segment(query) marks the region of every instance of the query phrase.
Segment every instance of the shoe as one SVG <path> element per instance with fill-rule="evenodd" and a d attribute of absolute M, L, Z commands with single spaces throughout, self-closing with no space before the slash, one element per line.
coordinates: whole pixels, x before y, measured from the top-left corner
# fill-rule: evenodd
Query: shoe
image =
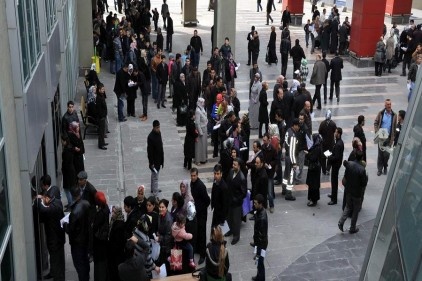
<path fill-rule="evenodd" d="M 99 148 L 99 149 L 106 150 L 107 150 L 107 147 L 103 146 L 102 146 L 100 147 Z"/>
<path fill-rule="evenodd" d="M 160 105 L 161 104 L 157 103 L 157 109 L 160 109 Z"/>
<path fill-rule="evenodd" d="M 109 143 L 104 143 L 104 147 L 105 146 L 109 145 Z"/>
<path fill-rule="evenodd" d="M 169 95 L 167 98 L 172 99 L 172 96 Z"/>
<path fill-rule="evenodd" d="M 235 238 L 232 240 L 231 245 L 234 245 L 238 243 L 240 239 L 238 236 L 237 238 Z"/>
<path fill-rule="evenodd" d="M 387 170 L 388 172 L 387 168 L 384 168 L 383 173 L 385 175 L 387 175 Z"/>
<path fill-rule="evenodd" d="M 270 25 L 268 23 L 264 25 Z"/>
<path fill-rule="evenodd" d="M 242 220 L 243 222 L 247 222 L 247 218 L 245 214 L 243 217 L 242 215 Z M 189 168 L 189 170 L 190 170 L 190 169 Z"/>
<path fill-rule="evenodd" d="M 280 185 L 282 183 L 279 181 L 274 181 L 274 185 Z"/>
<path fill-rule="evenodd" d="M 166 107 L 163 102 L 161 105 L 163 108 L 167 108 Z"/>
<path fill-rule="evenodd" d="M 316 108 L 320 110 L 321 110 L 321 106 L 320 106 L 318 107 Z"/>
<path fill-rule="evenodd" d="M 52 273 L 49 273 L 42 278 L 44 279 L 51 279 L 54 277 L 50 274 Z"/>
<path fill-rule="evenodd" d="M 359 228 L 354 228 L 356 229 L 349 229 L 349 233 L 352 234 L 359 232 Z"/>
<path fill-rule="evenodd" d="M 399 76 L 406 76 L 406 73 L 403 73 Z"/>
<path fill-rule="evenodd" d="M 309 207 L 313 207 L 317 205 L 317 203 L 315 202 L 311 201 L 307 203 L 308 208 Z"/>
<path fill-rule="evenodd" d="M 332 198 L 332 195 L 330 194 L 327 195 L 328 198 Z"/>
<path fill-rule="evenodd" d="M 338 203 L 334 201 L 331 201 L 327 204 L 330 205 L 335 205 Z"/>
<path fill-rule="evenodd" d="M 192 259 L 189 263 L 189 267 L 190 267 L 194 269 L 196 268 L 196 265 L 194 261 Z"/>
<path fill-rule="evenodd" d="M 255 246 L 254 242 L 250 242 L 250 246 L 252 247 L 256 247 Z"/>
<path fill-rule="evenodd" d="M 223 235 L 226 237 L 228 237 L 232 235 L 232 232 L 230 230 L 225 234 Z"/>
<path fill-rule="evenodd" d="M 294 196 L 290 194 L 291 195 L 287 195 L 285 196 L 285 200 L 290 201 L 295 201 L 296 199 Z"/>
<path fill-rule="evenodd" d="M 252 64 L 248 63 L 246 65 L 250 66 Z"/>
<path fill-rule="evenodd" d="M 121 120 L 118 121 L 121 122 L 126 122 L 128 120 L 125 118 Z"/>
<path fill-rule="evenodd" d="M 327 100 L 324 100 L 324 104 L 327 104 Z"/>
<path fill-rule="evenodd" d="M 274 207 L 270 207 L 270 213 L 274 213 Z"/>
<path fill-rule="evenodd" d="M 250 279 L 253 281 L 257 280 L 257 277 L 255 276 Z"/>
<path fill-rule="evenodd" d="M 249 218 L 250 221 L 254 221 L 255 219 L 255 217 L 253 216 Z"/>
<path fill-rule="evenodd" d="M 383 173 L 380 171 L 379 171 L 377 172 L 377 176 L 379 176 Z"/>
<path fill-rule="evenodd" d="M 339 230 L 342 232 L 344 232 L 343 226 L 344 225 L 339 222 L 338 225 Z"/>
<path fill-rule="evenodd" d="M 337 97 L 337 103 L 339 103 L 340 99 L 341 98 Z"/>
<path fill-rule="evenodd" d="M 200 265 L 205 262 L 205 257 L 200 257 L 199 261 L 198 262 L 199 266 Z"/>

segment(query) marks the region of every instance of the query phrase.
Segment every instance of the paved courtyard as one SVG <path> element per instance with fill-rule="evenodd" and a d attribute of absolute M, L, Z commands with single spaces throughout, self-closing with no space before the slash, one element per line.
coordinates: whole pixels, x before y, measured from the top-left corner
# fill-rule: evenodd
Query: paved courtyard
<path fill-rule="evenodd" d="M 407 108 L 406 79 L 399 76 L 401 70 L 394 69 L 392 74 L 376 77 L 372 68 L 357 69 L 344 59 L 343 80 L 341 84 L 341 104 L 330 102 L 315 112 L 312 128 L 316 131 L 327 109 L 332 110 L 334 120 L 344 131 L 345 159 L 350 152 L 354 126 L 360 113 L 366 117 L 365 133 L 368 140 L 368 167 L 369 181 L 362 210 L 358 222 L 361 231 L 356 234 L 340 233 L 336 225 L 341 214 L 341 205 L 329 206 L 326 194 L 330 192 L 330 178 L 322 175 L 321 199 L 315 208 L 307 208 L 307 188 L 304 184 L 296 186 L 297 200 L 293 202 L 285 201 L 281 194 L 281 186 L 276 186 L 275 212 L 269 215 L 269 245 L 265 262 L 267 280 L 358 280 L 361 267 L 385 182 L 386 176 L 376 177 L 376 161 L 377 151 L 371 141 L 373 137 L 373 122 L 377 112 L 383 108 L 383 101 L 387 98 L 392 99 L 394 111 Z M 189 178 L 189 172 L 183 169 L 183 142 L 186 128 L 176 127 L 175 116 L 169 106 L 158 110 L 150 98 L 149 104 L 148 121 L 142 123 L 139 118 L 129 117 L 127 122 L 117 123 L 116 97 L 113 92 L 114 78 L 108 71 L 108 64 L 103 64 L 99 78 L 106 86 L 109 120 L 108 151 L 98 150 L 96 136 L 88 135 L 85 140 L 86 156 L 85 166 L 89 176 L 88 180 L 98 189 L 106 193 L 110 205 L 122 205 L 123 198 L 128 195 L 135 196 L 137 187 L 143 183 L 150 191 L 150 175 L 146 151 L 146 139 L 152 128 L 152 120 L 160 120 L 165 154 L 165 164 L 159 179 L 160 197 L 170 198 L 173 192 L 178 191 L 180 180 Z M 236 61 L 240 64 L 236 86 L 241 104 L 241 112 L 247 112 L 248 102 L 249 70 L 247 63 L 246 36 L 253 24 L 260 35 L 261 47 L 259 64 L 264 80 L 268 82 L 271 90 L 280 72 L 280 65 L 268 66 L 264 61 L 271 28 L 265 25 L 265 11 L 256 13 L 256 0 L 238 0 L 237 5 Z M 199 68 L 202 73 L 211 52 L 210 29 L 213 19 L 213 13 L 207 10 L 208 0 L 198 0 L 198 26 L 194 28 L 182 27 L 179 1 L 169 0 L 170 11 L 174 20 L 173 53 L 182 52 L 186 47 L 195 29 L 202 38 L 204 49 Z M 256 266 L 253 260 L 253 249 L 249 246 L 253 233 L 253 222 L 242 223 L 240 242 L 234 246 L 228 243 L 233 281 L 250 280 L 256 273 Z M 212 169 L 219 159 L 213 159 L 210 145 L 208 163 L 198 166 L 200 178 L 205 182 L 210 191 L 212 184 Z M 315 56 L 310 54 L 310 49 L 305 48 L 303 27 L 291 27 L 292 40 L 299 38 L 308 58 L 308 71 L 312 72 Z M 67 280 L 78 280 L 72 263 L 69 248 L 67 244 Z M 281 16 L 281 4 L 276 4 L 277 11 L 272 13 L 277 29 L 277 51 L 280 41 L 280 32 L 278 28 Z M 305 4 L 305 20 L 311 17 L 311 6 L 308 0 Z M 141 115 L 141 98 L 136 99 L 136 114 Z M 287 80 L 292 81 L 292 62 L 289 61 Z M 77 102 L 84 91 L 82 79 L 79 84 Z M 160 9 L 161 1 L 152 0 L 152 7 Z M 258 137 L 258 131 L 252 131 L 251 142 Z M 341 13 L 341 21 L 347 16 L 351 17 L 351 12 Z M 307 89 L 313 94 L 315 87 L 308 84 Z M 344 195 L 340 186 L 339 199 Z M 267 95 L 272 101 L 272 89 Z M 343 167 L 340 171 L 340 179 L 344 171 Z M 114 2 L 109 0 L 110 8 Z M 265 10 L 266 0 L 262 4 Z M 166 104 L 171 105 L 171 100 Z"/>

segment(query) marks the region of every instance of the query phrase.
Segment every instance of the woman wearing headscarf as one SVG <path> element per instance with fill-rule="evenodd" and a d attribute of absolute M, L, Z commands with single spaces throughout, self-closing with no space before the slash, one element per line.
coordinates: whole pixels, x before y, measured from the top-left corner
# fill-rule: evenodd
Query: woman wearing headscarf
<path fill-rule="evenodd" d="M 188 102 L 188 90 L 185 78 L 185 74 L 181 73 L 177 79 L 175 83 L 174 88 L 173 100 L 172 111 L 177 110 L 177 124 L 179 125 L 183 124 L 181 116 L 180 107 L 183 103 L 187 108 Z"/>
<path fill-rule="evenodd" d="M 257 73 L 255 75 L 255 79 L 252 85 L 251 90 L 251 94 L 249 104 L 249 117 L 251 128 L 252 129 L 257 129 L 259 126 L 259 122 L 258 120 L 260 103 L 259 102 L 259 95 L 262 89 L 262 85 L 260 79 L 260 75 L 261 74 Z"/>
<path fill-rule="evenodd" d="M 158 229 L 158 222 L 159 218 L 158 209 L 158 205 L 157 198 L 154 196 L 149 196 L 146 203 L 147 213 L 146 213 L 150 218 L 150 224 L 148 232 L 149 237 L 152 239 L 154 238 L 154 234 L 157 233 Z"/>
<path fill-rule="evenodd" d="M 207 162 L 207 150 L 208 146 L 207 139 L 207 125 L 208 121 L 207 114 L 205 110 L 205 100 L 202 98 L 198 98 L 197 105 L 195 113 L 195 122 L 196 130 L 198 134 L 198 140 L 195 144 L 195 160 L 196 164 L 202 163 L 203 164 Z"/>
<path fill-rule="evenodd" d="M 86 76 L 87 81 L 88 79 L 89 85 L 90 86 L 99 85 L 100 83 L 100 81 L 97 74 L 96 69 L 96 65 L 94 62 L 91 66 L 90 70 Z"/>
<path fill-rule="evenodd" d="M 87 112 L 88 118 L 90 123 L 97 124 L 98 124 L 97 117 L 96 103 L 97 91 L 97 86 L 91 86 L 89 89 L 87 96 Z"/>
<path fill-rule="evenodd" d="M 75 121 L 74 121 L 70 123 L 68 130 L 68 134 L 69 140 L 73 148 L 74 157 L 73 158 L 73 162 L 75 169 L 76 176 L 80 171 L 84 171 L 84 161 L 83 157 L 85 151 L 84 144 L 84 143 L 80 134 L 80 130 L 79 123 Z"/>
<path fill-rule="evenodd" d="M 124 261 L 124 247 L 126 242 L 125 235 L 125 225 L 123 213 L 122 208 L 117 206 L 113 206 L 112 211 L 110 225 L 109 229 L 110 229 L 109 233 L 107 250 L 108 254 L 108 265 L 107 263 L 109 278 L 111 280 L 119 280 L 118 269 L 118 265 Z"/>
<path fill-rule="evenodd" d="M 267 50 L 268 62 L 267 60 L 268 65 L 271 65 L 273 63 L 278 63 L 278 59 L 276 53 L 276 36 L 275 27 L 273 26 L 271 26 L 271 32 L 269 41 L 267 46 Z"/>
<path fill-rule="evenodd" d="M 172 196 L 172 205 L 171 212 L 172 220 L 176 222 L 176 218 L 179 213 L 183 215 L 184 216 L 186 216 L 186 213 L 185 213 L 183 208 L 184 204 L 184 199 L 180 193 L 178 192 L 174 192 Z"/>
<path fill-rule="evenodd" d="M 198 132 L 196 128 L 195 121 L 195 114 L 193 110 L 188 111 L 188 116 L 186 126 L 186 133 L 184 143 L 184 168 L 187 168 L 189 171 L 192 167 L 192 160 L 195 156 L 196 145 L 198 136 Z"/>
<path fill-rule="evenodd" d="M 321 166 L 321 162 L 323 153 L 322 146 L 322 138 L 320 134 L 316 133 L 312 135 L 313 144 L 306 155 L 306 157 L 309 161 L 308 170 L 306 181 L 306 183 L 308 186 L 308 201 L 307 206 L 312 207 L 316 206 L 317 202 L 320 198 L 320 184 Z"/>
<path fill-rule="evenodd" d="M 107 247 L 109 231 L 109 217 L 110 211 L 107 202 L 106 198 L 103 192 L 99 191 L 95 195 L 95 202 L 97 207 L 95 215 L 92 223 L 93 245 L 94 273 L 94 281 L 107 281 Z"/>
<path fill-rule="evenodd" d="M 196 210 L 193 197 L 191 193 L 190 182 L 190 180 L 185 179 L 187 180 L 183 180 L 180 184 L 180 193 L 183 199 L 184 199 L 184 203 L 182 209 L 186 217 L 186 223 L 185 228 L 187 233 L 191 233 L 193 237 L 192 238 L 189 242 L 190 242 L 195 252 L 196 248 L 197 230 L 197 225 Z"/>

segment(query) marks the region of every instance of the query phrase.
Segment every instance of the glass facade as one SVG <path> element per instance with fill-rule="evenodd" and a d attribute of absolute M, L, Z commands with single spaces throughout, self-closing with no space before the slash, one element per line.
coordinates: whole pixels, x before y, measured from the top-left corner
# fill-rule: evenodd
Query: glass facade
<path fill-rule="evenodd" d="M 422 136 L 422 102 L 421 97 L 422 87 L 421 83 L 422 77 L 422 68 L 420 68 L 417 75 L 417 83 L 414 90 L 414 95 L 409 103 L 404 125 L 400 134 L 399 144 L 395 150 L 391 166 L 393 171 L 388 178 L 378 214 L 361 276 L 363 280 L 422 280 L 422 148 L 421 144 Z"/>
<path fill-rule="evenodd" d="M 56 4 L 56 0 L 45 0 L 45 4 L 46 20 L 47 30 L 47 34 L 50 35 L 52 30 L 54 26 L 57 21 Z"/>

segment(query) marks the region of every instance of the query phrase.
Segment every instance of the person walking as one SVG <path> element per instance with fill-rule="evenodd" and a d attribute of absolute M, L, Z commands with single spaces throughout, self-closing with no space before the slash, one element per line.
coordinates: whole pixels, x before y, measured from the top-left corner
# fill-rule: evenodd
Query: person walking
<path fill-rule="evenodd" d="M 166 44 L 166 51 L 170 53 L 172 52 L 172 37 L 174 33 L 173 26 L 173 21 L 171 17 L 169 12 L 168 11 L 166 15 L 167 21 L 167 27 Z"/>
<path fill-rule="evenodd" d="M 337 100 L 338 104 L 340 100 L 340 82 L 342 79 L 342 74 L 341 69 L 343 69 L 343 59 L 339 57 L 339 56 L 338 52 L 335 52 L 335 57 L 331 60 L 330 65 L 331 74 L 330 78 L 331 82 L 330 89 L 330 95 L 329 99 L 331 100 L 333 99 L 334 85 L 335 87 L 336 96 Z"/>
<path fill-rule="evenodd" d="M 257 12 L 259 12 L 260 8 L 262 12 L 263 8 L 262 10 L 261 0 L 257 0 Z"/>
<path fill-rule="evenodd" d="M 305 157 L 307 158 L 309 162 L 308 167 L 308 171 L 306 181 L 307 186 L 308 184 L 308 201 L 307 206 L 312 207 L 316 206 L 318 201 L 320 198 L 320 186 L 321 164 L 322 154 L 323 156 L 322 147 L 322 138 L 320 134 L 316 133 L 312 135 L 312 139 L 313 143 L 311 148 L 310 148 Z"/>
<path fill-rule="evenodd" d="M 291 15 L 289 9 L 289 8 L 287 5 L 286 8 L 282 13 L 282 15 L 281 19 L 283 30 L 286 27 L 291 24 L 292 20 L 291 19 Z"/>
<path fill-rule="evenodd" d="M 383 37 L 382 35 L 376 45 L 376 50 L 374 55 L 375 67 L 375 76 L 380 76 L 382 75 L 383 67 L 385 60 L 385 44 L 383 41 Z"/>
<path fill-rule="evenodd" d="M 259 133 L 258 131 L 259 138 L 262 138 L 263 134 L 262 132 L 262 128 L 265 124 L 265 129 L 264 134 L 268 132 L 269 119 L 268 110 L 268 103 L 267 96 L 268 84 L 265 80 L 262 84 L 262 88 L 259 95 L 259 112 L 258 116 L 259 126 Z"/>
<path fill-rule="evenodd" d="M 346 206 L 338 223 L 338 226 L 341 231 L 344 232 L 344 224 L 347 218 L 351 216 L 351 223 L 349 231 L 350 235 L 356 233 L 360 230 L 356 226 L 358 215 L 361 209 L 363 196 L 368 182 L 368 177 L 366 171 L 364 167 L 360 162 L 362 159 L 362 152 L 358 151 L 356 154 L 356 161 L 344 161 L 343 164 L 345 168 L 344 182 L 345 186 Z"/>
<path fill-rule="evenodd" d="M 306 59 L 303 48 L 300 46 L 299 39 L 296 39 L 295 41 L 295 45 L 290 51 L 290 55 L 293 59 L 293 77 L 295 76 L 294 74 L 296 70 L 300 70 L 300 67 L 302 59 Z M 287 76 L 283 74 L 281 74 L 284 76 Z"/>
<path fill-rule="evenodd" d="M 384 103 L 384 109 L 378 112 L 374 122 L 374 128 L 375 134 L 381 129 L 386 129 L 388 135 L 388 139 L 382 144 L 378 145 L 377 170 L 377 176 L 380 176 L 382 173 L 387 174 L 388 161 L 390 156 L 389 152 L 385 150 L 381 150 L 380 146 L 393 146 L 396 132 L 397 122 L 397 115 L 392 109 L 392 103 L 390 99 L 386 99 Z"/>
<path fill-rule="evenodd" d="M 207 139 L 207 125 L 208 121 L 207 114 L 205 110 L 205 100 L 202 98 L 198 98 L 197 105 L 195 113 L 195 121 L 196 129 L 198 133 L 198 140 L 195 144 L 195 161 L 197 165 L 201 163 L 204 164 L 207 162 L 207 150 L 208 146 Z"/>
<path fill-rule="evenodd" d="M 321 86 L 325 83 L 326 71 L 326 67 L 325 63 L 321 61 L 321 55 L 318 54 L 316 57 L 316 60 L 314 65 L 310 82 L 313 85 L 315 85 L 315 93 L 312 100 L 313 105 L 315 105 L 315 101 L 319 101 L 318 102 L 317 110 L 322 108 L 321 99 Z"/>
<path fill-rule="evenodd" d="M 267 47 L 267 55 L 268 59 L 267 60 L 268 65 L 270 65 L 273 63 L 277 64 L 278 63 L 278 59 L 276 53 L 276 40 L 277 36 L 275 31 L 275 27 L 273 25 L 271 28 L 271 32 L 269 41 Z"/>
<path fill-rule="evenodd" d="M 362 144 L 362 151 L 363 155 L 362 160 L 366 162 L 366 137 L 364 132 L 363 127 L 365 124 L 365 118 L 363 115 L 359 115 L 361 116 L 358 116 L 358 124 L 355 125 L 353 129 L 354 135 L 354 137 L 358 137 Z"/>
<path fill-rule="evenodd" d="M 282 38 L 280 43 L 281 63 L 281 75 L 284 77 L 286 77 L 287 68 L 288 64 L 288 59 L 291 49 L 291 43 L 289 34 L 288 30 L 283 30 L 282 34 Z"/>
<path fill-rule="evenodd" d="M 151 171 L 151 193 L 157 196 L 160 191 L 158 187 L 158 179 L 160 168 L 164 167 L 164 156 L 163 143 L 160 128 L 160 123 L 158 120 L 154 120 L 152 126 L 153 124 L 153 128 L 148 136 L 147 141 L 147 152 L 149 163 L 149 168 Z"/>
<path fill-rule="evenodd" d="M 251 128 L 252 129 L 257 129 L 259 125 L 259 106 L 260 108 L 259 101 L 259 95 L 262 89 L 262 85 L 260 81 L 261 77 L 259 73 L 255 73 L 255 79 L 253 84 L 251 88 L 251 96 L 249 102 L 249 117 Z"/>
<path fill-rule="evenodd" d="M 266 25 L 269 25 L 269 21 L 270 19 L 272 24 L 273 22 L 273 20 L 270 14 L 271 14 L 273 5 L 274 5 L 274 0 L 267 0 L 266 13 Z"/>
<path fill-rule="evenodd" d="M 266 211 L 264 207 L 264 198 L 261 194 L 257 194 L 254 198 L 254 206 L 255 210 L 254 218 L 255 216 L 254 228 L 253 243 L 251 243 L 255 248 L 255 255 L 254 259 L 257 259 L 257 275 L 251 278 L 254 281 L 265 281 L 265 270 L 264 261 L 268 244 L 268 219 Z"/>
<path fill-rule="evenodd" d="M 117 71 L 116 76 L 115 82 L 114 91 L 117 97 L 117 101 L 118 119 L 119 122 L 123 122 L 127 121 L 127 120 L 123 113 L 124 103 L 123 99 L 124 101 L 127 92 L 128 82 L 130 78 L 130 76 L 128 72 L 128 65 L 124 65 L 121 69 Z"/>
<path fill-rule="evenodd" d="M 109 144 L 104 141 L 106 132 L 107 112 L 107 105 L 105 99 L 105 89 L 104 85 L 100 83 L 97 88 L 96 106 L 96 110 L 98 123 L 98 148 L 105 150 L 108 148 L 105 146 Z"/>
<path fill-rule="evenodd" d="M 341 127 L 337 127 L 335 133 L 334 132 L 335 142 L 334 146 L 332 149 L 332 154 L 328 157 L 328 161 L 332 167 L 331 178 L 331 194 L 327 196 L 331 199 L 328 205 L 337 205 L 338 183 L 338 178 L 339 170 L 341 166 L 343 160 L 344 144 L 341 138 L 343 131 Z"/>

